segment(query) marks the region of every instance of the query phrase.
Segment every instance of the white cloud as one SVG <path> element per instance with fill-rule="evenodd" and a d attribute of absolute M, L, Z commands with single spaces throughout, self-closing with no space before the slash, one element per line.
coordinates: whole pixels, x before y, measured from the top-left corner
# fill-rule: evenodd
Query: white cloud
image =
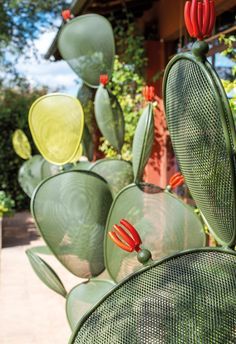
<path fill-rule="evenodd" d="M 80 83 L 78 76 L 73 72 L 65 61 L 52 62 L 44 59 L 43 56 L 47 51 L 51 44 L 55 36 L 55 31 L 50 31 L 42 34 L 35 42 L 35 46 L 37 50 L 37 59 L 35 56 L 32 49 L 29 53 L 28 51 L 29 59 L 25 60 L 24 57 L 20 58 L 16 66 L 17 70 L 25 76 L 33 87 L 40 86 L 48 86 L 50 90 L 56 90 L 75 95 L 76 95 L 79 87 L 78 82 Z"/>

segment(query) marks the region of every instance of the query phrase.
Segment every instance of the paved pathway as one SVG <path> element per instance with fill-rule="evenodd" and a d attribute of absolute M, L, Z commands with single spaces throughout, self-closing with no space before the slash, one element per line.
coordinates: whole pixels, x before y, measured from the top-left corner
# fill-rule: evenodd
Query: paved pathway
<path fill-rule="evenodd" d="M 9 247 L 3 248 L 1 252 L 0 281 L 0 344 L 67 344 L 71 333 L 66 317 L 65 310 L 65 299 L 49 289 L 38 279 L 31 267 L 25 254 L 25 250 L 30 247 L 43 244 L 42 239 L 36 239 L 38 235 L 34 235 L 34 240 L 28 242 L 27 245 L 21 245 Z M 67 290 L 79 283 L 79 279 L 71 274 L 52 256 L 44 256 L 44 259 L 53 267 L 60 277 L 64 284 Z"/>

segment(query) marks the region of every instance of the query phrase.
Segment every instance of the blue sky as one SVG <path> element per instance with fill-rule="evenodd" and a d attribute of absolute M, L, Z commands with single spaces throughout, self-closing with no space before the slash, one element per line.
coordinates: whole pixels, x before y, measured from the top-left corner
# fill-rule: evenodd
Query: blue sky
<path fill-rule="evenodd" d="M 43 33 L 35 42 L 35 45 L 38 52 L 38 59 L 36 59 L 32 50 L 30 53 L 30 59 L 25 61 L 24 58 L 18 59 L 18 63 L 16 66 L 17 70 L 25 76 L 33 87 L 44 85 L 48 86 L 52 90 L 58 89 L 59 91 L 73 95 L 76 95 L 79 87 L 77 83 L 79 80 L 77 76 L 71 69 L 65 61 L 53 62 L 44 59 L 43 56 L 45 54 L 54 38 L 56 33 L 54 29 Z"/>

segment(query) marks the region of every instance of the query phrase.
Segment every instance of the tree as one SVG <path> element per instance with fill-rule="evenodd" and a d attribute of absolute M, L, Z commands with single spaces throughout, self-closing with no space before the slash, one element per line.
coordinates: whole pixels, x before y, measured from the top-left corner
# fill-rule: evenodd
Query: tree
<path fill-rule="evenodd" d="M 46 89 L 32 90 L 24 79 L 21 79 L 21 83 L 18 79 L 18 85 L 13 88 L 0 88 L 0 117 L 1 129 L 0 152 L 0 190 L 4 191 L 15 200 L 16 210 L 27 209 L 29 206 L 29 200 L 28 198 L 21 189 L 18 183 L 18 171 L 24 160 L 17 156 L 12 147 L 12 135 L 15 130 L 19 128 L 25 132 L 30 141 L 33 150 L 33 154 L 37 152 L 32 140 L 31 137 L 28 125 L 28 112 L 30 107 L 34 100 L 43 95 L 48 91 Z"/>
<path fill-rule="evenodd" d="M 60 16 L 62 9 L 66 8 L 71 1 L 69 0 L 61 0 L 57 1 L 51 0 L 43 1 L 45 0 L 37 0 L 33 1 L 29 0 L 1 0 L 0 4 L 0 63 L 2 72 L 15 73 L 14 64 L 20 53 L 27 56 L 27 51 L 30 46 L 32 46 L 34 40 L 46 29 L 52 26 L 55 26 L 56 19 Z"/>

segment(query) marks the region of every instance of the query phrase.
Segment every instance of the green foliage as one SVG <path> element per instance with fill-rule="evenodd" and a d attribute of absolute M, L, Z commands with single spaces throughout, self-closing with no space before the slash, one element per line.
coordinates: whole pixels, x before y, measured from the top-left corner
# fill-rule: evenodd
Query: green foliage
<path fill-rule="evenodd" d="M 222 80 L 223 85 L 227 94 L 232 94 L 232 95 L 229 99 L 230 106 L 234 117 L 235 122 L 236 124 L 236 78 L 235 80 L 236 74 L 236 63 L 235 63 L 232 69 L 232 80 Z M 228 57 L 233 61 L 236 62 L 236 51 L 233 46 L 236 41 L 236 37 L 235 35 L 231 35 L 228 37 L 221 35 L 219 39 L 220 42 L 225 44 L 226 48 L 221 54 Z"/>
<path fill-rule="evenodd" d="M 0 191 L 0 217 L 1 219 L 4 215 L 7 216 L 8 216 L 13 214 L 13 208 L 15 204 L 15 203 L 11 198 L 11 197 L 7 195 L 4 191 Z"/>
<path fill-rule="evenodd" d="M 46 28 L 53 25 L 54 19 L 60 16 L 62 9 L 66 8 L 71 1 L 69 0 L 62 0 L 58 1 L 50 0 L 46 1 L 40 0 L 30 1 L 32 0 L 4 0 L 0 2 L 0 37 L 1 41 L 0 50 L 0 55 L 4 54 L 4 49 L 10 46 L 11 52 L 20 52 L 24 51 L 32 44 L 32 40 L 38 37 L 39 34 Z"/>
<path fill-rule="evenodd" d="M 128 160 L 132 159 L 132 143 L 135 130 L 139 118 L 142 112 L 143 104 L 142 89 L 145 83 L 143 75 L 143 71 L 147 61 L 145 57 L 144 42 L 144 37 L 137 34 L 137 31 L 131 14 L 127 14 L 125 19 L 116 21 L 115 24 L 114 31 L 118 55 L 120 56 L 116 56 L 114 64 L 114 70 L 112 75 L 112 79 L 109 86 L 114 95 L 116 95 L 124 113 L 125 125 L 125 140 L 121 154 L 123 159 Z M 106 157 L 118 157 L 117 153 L 104 137 L 103 139 L 102 137 L 100 149 L 104 153 Z"/>
<path fill-rule="evenodd" d="M 4 191 L 12 197 L 15 201 L 16 209 L 19 210 L 28 208 L 29 204 L 29 200 L 20 187 L 17 180 L 18 171 L 24 160 L 17 156 L 12 147 L 12 136 L 14 131 L 18 128 L 22 129 L 29 139 L 33 149 L 33 153 L 36 152 L 30 133 L 28 126 L 28 112 L 32 102 L 40 96 L 46 93 L 46 89 L 32 91 L 25 83 L 21 83 L 13 88 L 0 88 L 0 117 L 1 129 L 0 152 L 0 189 Z"/>

